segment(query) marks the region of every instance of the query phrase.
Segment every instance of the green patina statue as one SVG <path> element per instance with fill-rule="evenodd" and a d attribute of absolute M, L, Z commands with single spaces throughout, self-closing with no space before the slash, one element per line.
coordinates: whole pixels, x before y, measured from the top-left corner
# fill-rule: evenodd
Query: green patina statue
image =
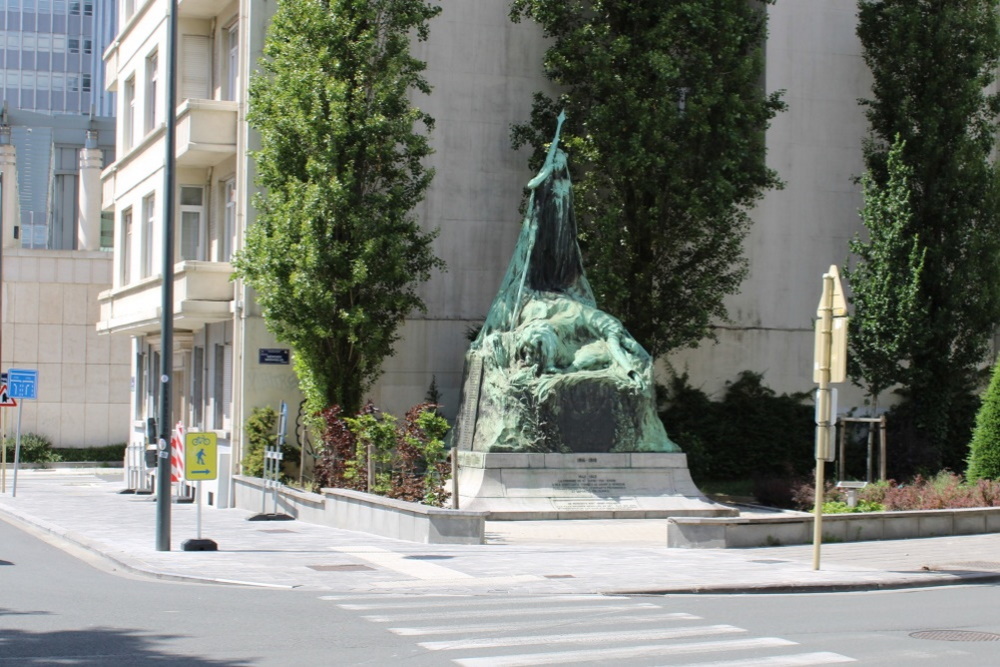
<path fill-rule="evenodd" d="M 618 319 L 598 309 L 584 273 L 573 209 L 572 186 L 565 153 L 558 147 L 560 130 L 565 117 L 562 113 L 542 170 L 528 184 L 531 194 L 527 211 L 512 259 L 482 329 L 467 353 L 464 405 L 457 426 L 459 448 L 485 452 L 679 452 L 679 448 L 670 441 L 656 412 L 651 356 L 630 336 Z"/>

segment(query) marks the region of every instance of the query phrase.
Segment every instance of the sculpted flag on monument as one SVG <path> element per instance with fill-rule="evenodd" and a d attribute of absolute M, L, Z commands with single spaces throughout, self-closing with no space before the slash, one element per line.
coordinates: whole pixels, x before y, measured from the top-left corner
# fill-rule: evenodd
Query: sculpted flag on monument
<path fill-rule="evenodd" d="M 561 114 L 555 135 L 542 170 L 527 184 L 532 193 L 514 253 L 483 327 L 466 355 L 466 375 L 462 408 L 456 423 L 456 443 L 460 449 L 490 452 L 679 452 L 679 448 L 669 440 L 656 411 L 651 357 L 623 327 L 619 320 L 599 309 L 584 272 L 573 208 L 572 189 L 566 154 L 558 147 L 560 129 L 565 116 Z"/>

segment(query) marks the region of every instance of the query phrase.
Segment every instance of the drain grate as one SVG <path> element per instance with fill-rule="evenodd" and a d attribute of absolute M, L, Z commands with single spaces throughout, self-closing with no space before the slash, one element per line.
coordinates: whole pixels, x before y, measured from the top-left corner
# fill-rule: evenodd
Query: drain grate
<path fill-rule="evenodd" d="M 367 571 L 374 570 L 374 568 L 365 565 L 355 564 L 340 564 L 338 565 L 310 565 L 306 567 L 318 571 L 325 572 L 330 571 Z"/>
<path fill-rule="evenodd" d="M 774 564 L 785 563 L 790 562 L 786 560 L 774 559 L 759 559 L 757 560 L 752 560 L 748 562 L 760 564 Z"/>
<path fill-rule="evenodd" d="M 409 555 L 404 557 L 404 559 L 419 560 L 425 561 L 436 560 L 446 560 L 454 558 L 453 556 L 443 555 L 421 555 Z"/>
<path fill-rule="evenodd" d="M 575 575 L 567 574 L 555 574 L 553 575 L 542 575 L 546 578 L 553 579 L 575 578 Z"/>
<path fill-rule="evenodd" d="M 1000 634 L 986 632 L 953 630 L 927 630 L 910 633 L 911 638 L 941 641 L 955 641 L 974 642 L 989 641 L 1000 641 Z"/>
<path fill-rule="evenodd" d="M 258 532 L 271 533 L 271 534 L 288 533 L 293 533 L 298 532 L 293 530 L 285 529 L 259 529 Z"/>

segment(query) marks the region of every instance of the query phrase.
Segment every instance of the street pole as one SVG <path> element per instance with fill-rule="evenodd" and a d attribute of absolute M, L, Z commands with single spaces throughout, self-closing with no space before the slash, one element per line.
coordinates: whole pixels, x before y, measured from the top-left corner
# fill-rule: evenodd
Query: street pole
<path fill-rule="evenodd" d="M 826 460 L 829 458 L 831 405 L 830 400 L 831 358 L 833 326 L 833 306 L 834 278 L 832 274 L 828 273 L 823 276 L 823 292 L 819 310 L 820 318 L 820 355 L 818 360 L 819 382 L 817 397 L 816 455 L 813 555 L 813 569 L 817 571 L 820 567 L 820 552 L 822 537 L 822 525 Z"/>
<path fill-rule="evenodd" d="M 168 26 L 166 70 L 165 69 L 166 92 L 165 97 L 166 115 L 164 182 L 162 273 L 161 328 L 161 362 L 159 414 L 159 445 L 157 473 L 156 550 L 161 551 L 170 551 L 171 460 L 169 446 L 173 421 L 171 415 L 171 384 L 173 340 L 173 297 L 174 229 L 176 102 L 176 56 L 178 21 L 178 0 L 170 0 Z"/>

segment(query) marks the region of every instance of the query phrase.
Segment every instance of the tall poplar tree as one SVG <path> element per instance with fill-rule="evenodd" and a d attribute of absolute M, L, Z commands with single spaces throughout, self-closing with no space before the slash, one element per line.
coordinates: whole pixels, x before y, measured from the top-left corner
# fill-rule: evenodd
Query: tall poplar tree
<path fill-rule="evenodd" d="M 904 143 L 900 159 L 912 170 L 911 195 L 912 216 L 904 233 L 918 240 L 925 259 L 919 282 L 917 333 L 900 353 L 906 368 L 902 380 L 913 403 L 919 431 L 932 453 L 923 466 L 961 465 L 971 426 L 952 419 L 970 390 L 976 388 L 991 338 L 1000 317 L 1000 217 L 994 150 L 1000 99 L 989 90 L 1000 62 L 1000 17 L 997 0 L 860 0 L 858 32 L 874 80 L 871 99 L 864 100 L 871 133 L 864 150 L 865 165 L 880 188 L 889 181 L 887 162 L 891 144 L 897 135 Z"/>
<path fill-rule="evenodd" d="M 912 229 L 911 181 L 913 171 L 903 163 L 903 143 L 897 139 L 888 155 L 886 184 L 879 186 L 868 172 L 862 178 L 864 201 L 861 217 L 867 232 L 867 240 L 856 236 L 848 245 L 857 258 L 855 266 L 846 270 L 845 275 L 851 288 L 854 314 L 850 321 L 848 365 L 852 380 L 867 390 L 874 410 L 883 391 L 903 380 L 906 370 L 901 356 L 914 346 L 914 338 L 920 330 L 920 321 L 924 315 L 920 298 L 920 282 L 927 250 Z"/>
<path fill-rule="evenodd" d="M 724 297 L 737 292 L 748 268 L 741 244 L 751 224 L 746 210 L 768 189 L 780 186 L 776 173 L 765 166 L 765 132 L 771 118 L 783 107 L 779 93 L 765 94 L 762 83 L 767 1 L 697 0 L 513 0 L 511 19 L 534 19 L 552 41 L 543 61 L 546 75 L 562 92 L 557 98 L 536 94 L 530 122 L 513 128 L 512 144 L 534 146 L 533 167 L 539 166 L 560 109 L 567 113 L 561 143 L 569 154 L 574 180 L 577 218 L 588 271 L 600 307 L 617 316 L 654 357 L 683 346 L 692 346 L 711 334 L 713 321 L 726 319 Z"/>
<path fill-rule="evenodd" d="M 427 39 L 429 22 L 441 10 L 422 0 L 280 0 L 265 42 L 264 55 L 250 84 L 248 122 L 260 134 L 261 148 L 254 155 L 258 172 L 257 221 L 246 231 L 246 244 L 235 260 L 236 274 L 253 287 L 269 329 L 293 348 L 296 374 L 313 411 L 338 403 L 348 415 L 360 408 L 363 394 L 380 373 L 382 361 L 392 353 L 398 327 L 410 311 L 425 309 L 416 288 L 443 264 L 431 251 L 435 233 L 423 231 L 411 212 L 422 199 L 434 173 L 420 163 L 431 152 L 426 135 L 434 120 L 410 102 L 411 93 L 431 91 L 422 74 L 426 64 L 410 55 L 411 38 Z"/>

